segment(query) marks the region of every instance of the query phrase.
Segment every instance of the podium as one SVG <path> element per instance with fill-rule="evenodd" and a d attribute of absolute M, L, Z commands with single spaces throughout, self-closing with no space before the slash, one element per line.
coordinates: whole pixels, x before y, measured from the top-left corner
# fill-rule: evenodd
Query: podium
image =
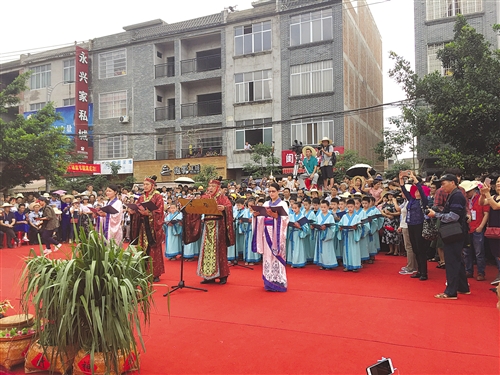
<path fill-rule="evenodd" d="M 172 287 L 171 291 L 163 295 L 165 296 L 179 289 L 185 288 L 207 292 L 207 289 L 189 286 L 186 285 L 183 278 L 184 262 L 184 244 L 195 242 L 199 239 L 202 233 L 202 229 L 200 217 L 203 214 L 213 216 L 222 216 L 222 212 L 218 210 L 216 199 L 189 199 L 179 198 L 178 201 L 182 206 L 179 212 L 183 212 L 183 244 L 181 250 L 181 257 L 180 280 L 177 286 Z"/>

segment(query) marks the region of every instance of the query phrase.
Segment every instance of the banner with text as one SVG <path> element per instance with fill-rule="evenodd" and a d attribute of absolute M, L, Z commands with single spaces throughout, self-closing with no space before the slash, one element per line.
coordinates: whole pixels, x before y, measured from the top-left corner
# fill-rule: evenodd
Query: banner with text
<path fill-rule="evenodd" d="M 88 51 L 76 45 L 76 56 L 75 65 L 76 69 L 75 86 L 75 136 L 76 152 L 83 157 L 84 161 L 88 162 L 93 160 L 93 149 L 89 144 L 89 83 L 90 79 L 89 74 L 89 56 Z"/>

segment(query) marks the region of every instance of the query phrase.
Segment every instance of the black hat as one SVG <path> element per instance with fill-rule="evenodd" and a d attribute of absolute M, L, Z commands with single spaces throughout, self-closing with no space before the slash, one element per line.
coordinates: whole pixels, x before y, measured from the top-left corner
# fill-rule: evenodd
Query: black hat
<path fill-rule="evenodd" d="M 449 174 L 443 174 L 439 180 L 436 180 L 440 182 L 445 181 L 450 181 L 455 182 L 456 185 L 458 185 L 458 180 L 456 176 L 456 175 L 447 173 Z"/>

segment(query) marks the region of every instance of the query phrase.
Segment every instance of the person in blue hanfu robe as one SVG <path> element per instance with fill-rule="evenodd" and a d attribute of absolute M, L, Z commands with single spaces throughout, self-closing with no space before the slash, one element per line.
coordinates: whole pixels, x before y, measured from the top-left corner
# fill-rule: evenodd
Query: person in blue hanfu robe
<path fill-rule="evenodd" d="M 165 221 L 163 227 L 165 234 L 165 250 L 164 255 L 170 260 L 175 260 L 177 255 L 181 254 L 182 248 L 182 213 L 177 211 L 177 206 L 173 203 L 168 209 L 169 213 L 165 217 Z"/>
<path fill-rule="evenodd" d="M 361 237 L 359 243 L 361 255 L 361 261 L 364 262 L 369 260 L 369 239 L 370 225 L 368 216 L 367 211 L 369 204 L 367 201 L 359 202 L 363 206 L 358 210 L 355 209 L 355 212 L 358 216 L 361 223 L 361 230 L 362 228 Z M 358 199 L 355 199 L 355 204 L 357 204 Z"/>
<path fill-rule="evenodd" d="M 246 265 L 253 265 L 260 261 L 260 253 L 252 251 L 252 220 L 253 216 L 251 211 L 251 207 L 255 204 L 255 199 L 250 197 L 247 201 L 247 207 L 244 211 L 243 218 L 244 221 L 249 221 L 246 225 L 243 230 L 245 235 L 244 240 L 244 260 Z"/>
<path fill-rule="evenodd" d="M 315 238 L 316 230 L 310 227 L 312 223 L 313 225 L 316 221 L 316 215 L 312 208 L 310 197 L 306 197 L 302 202 L 304 210 L 303 214 L 309 221 L 309 227 L 310 231 L 308 236 L 306 238 L 305 246 L 306 262 L 313 262 L 314 257 L 315 245 Z"/>
<path fill-rule="evenodd" d="M 373 240 L 373 248 L 369 250 L 371 263 L 373 263 L 375 256 L 381 249 L 379 232 L 382 227 L 384 222 L 384 218 L 379 209 L 375 205 L 376 202 L 375 197 L 371 196 L 370 199 L 370 206 L 371 211 L 370 212 L 373 217 L 372 222 L 371 232 Z"/>
<path fill-rule="evenodd" d="M 244 229 L 246 227 L 241 221 L 244 215 L 245 208 L 244 203 L 244 199 L 238 198 L 233 208 L 233 215 L 235 238 L 235 245 L 228 247 L 228 261 L 238 261 L 239 255 L 244 253 L 244 240 L 245 234 Z"/>
<path fill-rule="evenodd" d="M 314 263 L 320 266 L 320 269 L 332 269 L 338 267 L 337 258 L 335 252 L 333 239 L 336 233 L 335 222 L 333 215 L 329 211 L 329 205 L 327 200 L 323 200 L 320 206 L 321 210 L 318 214 L 316 220 L 316 225 L 320 225 L 322 229 L 317 229 L 315 248 Z"/>
<path fill-rule="evenodd" d="M 301 211 L 302 205 L 299 201 L 292 204 L 292 214 L 289 215 L 289 231 L 288 236 L 289 240 L 288 244 L 290 252 L 290 258 L 287 258 L 287 263 L 291 264 L 292 268 L 303 268 L 306 264 L 306 248 L 308 241 L 308 237 L 310 233 L 309 224 L 305 223 L 301 225 L 298 221 L 305 217 Z"/>
<path fill-rule="evenodd" d="M 192 242 L 188 244 L 184 244 L 184 258 L 188 261 L 193 261 L 194 257 L 198 257 L 200 252 L 202 238 L 200 235 L 200 238 L 196 241 Z M 203 232 L 203 224 L 204 226 L 203 219 L 204 215 L 201 215 L 201 223 L 202 227 L 201 231 Z"/>
<path fill-rule="evenodd" d="M 347 202 L 347 213 L 343 216 L 338 224 L 339 226 L 339 230 L 337 234 L 338 238 L 342 240 L 343 250 L 343 257 L 344 271 L 353 271 L 357 272 L 361 267 L 361 254 L 359 245 L 359 241 L 361 237 L 362 230 L 360 226 L 359 216 L 354 213 L 354 200 L 350 198 Z"/>

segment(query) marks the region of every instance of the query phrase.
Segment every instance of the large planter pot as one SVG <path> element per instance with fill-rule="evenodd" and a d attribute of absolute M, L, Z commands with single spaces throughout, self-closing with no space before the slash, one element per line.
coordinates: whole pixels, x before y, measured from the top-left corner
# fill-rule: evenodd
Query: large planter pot
<path fill-rule="evenodd" d="M 36 333 L 34 331 L 30 333 L 19 335 L 15 335 L 11 337 L 0 337 L 0 365 L 9 370 L 14 366 L 24 362 L 27 351 L 35 337 Z M 0 330 L 7 332 L 13 329 L 13 330 L 17 331 L 33 325 L 33 315 L 22 315 L 14 315 L 0 319 Z"/>
<path fill-rule="evenodd" d="M 26 355 L 25 366 L 25 373 L 30 373 L 46 371 L 63 374 L 68 372 L 72 365 L 75 354 L 75 350 L 68 353 L 58 353 L 58 348 L 53 346 L 49 346 L 44 349 L 36 340 L 29 348 Z"/>
<path fill-rule="evenodd" d="M 104 355 L 103 353 L 94 353 L 94 364 L 92 372 L 90 354 L 84 350 L 80 350 L 76 355 L 73 362 L 73 375 L 103 375 L 107 373 Z M 118 371 L 112 368 L 109 371 L 108 375 L 119 375 L 128 371 L 139 370 L 139 359 L 137 355 L 132 352 L 126 358 L 122 355 L 120 349 L 118 352 L 119 357 L 118 364 Z"/>

